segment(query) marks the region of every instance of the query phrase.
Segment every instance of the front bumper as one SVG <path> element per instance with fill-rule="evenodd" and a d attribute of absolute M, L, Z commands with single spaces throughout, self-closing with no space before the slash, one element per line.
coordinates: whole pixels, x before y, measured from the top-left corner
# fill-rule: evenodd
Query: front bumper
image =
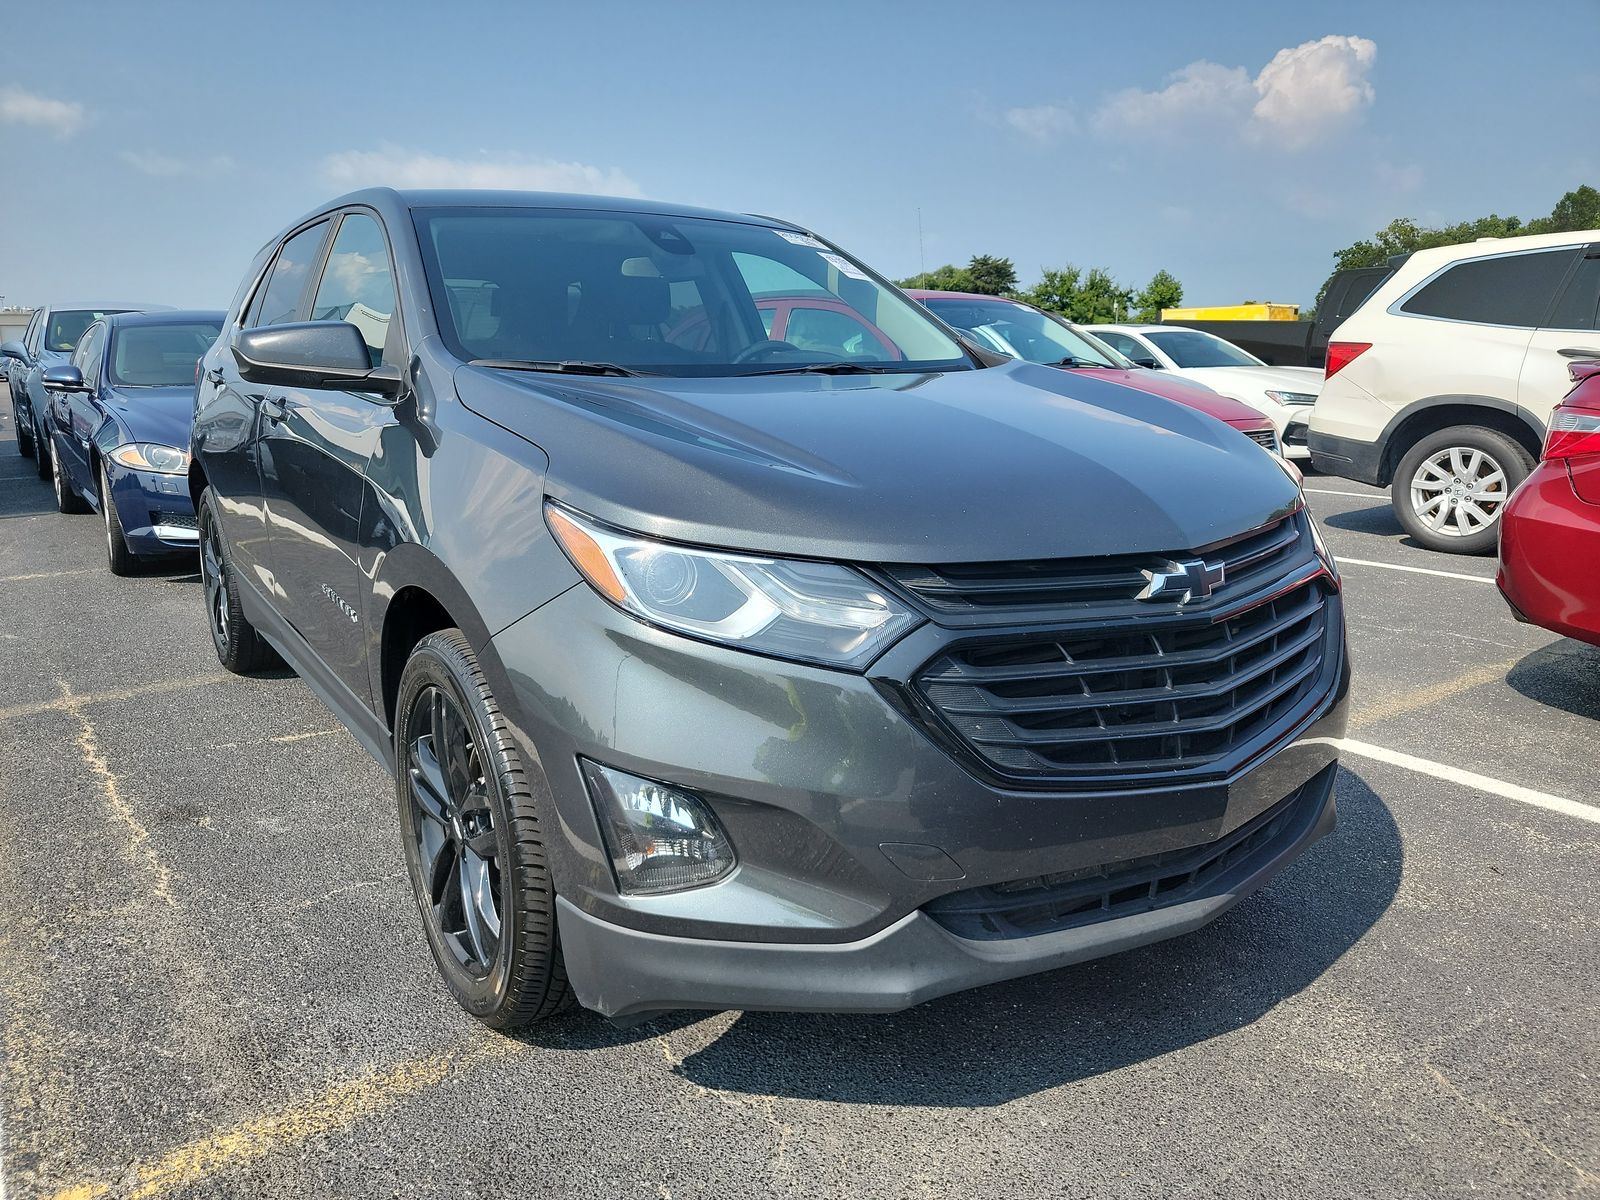
<path fill-rule="evenodd" d="M 115 464 L 107 457 L 106 468 L 112 495 L 129 549 L 136 555 L 153 555 L 194 551 L 198 544 L 198 535 L 192 499 L 184 476 L 141 471 Z"/>
<path fill-rule="evenodd" d="M 1304 718 L 1268 748 L 1223 777 L 1068 790 L 990 780 L 948 751 L 871 677 L 881 669 L 906 672 L 926 661 L 943 632 L 926 626 L 894 648 L 868 676 L 769 659 L 664 633 L 624 616 L 579 584 L 496 636 L 493 645 L 506 674 L 514 734 L 550 787 L 542 807 L 568 974 L 584 1005 L 617 1017 L 674 1008 L 893 1010 L 945 993 L 1103 955 L 1193 929 L 1250 893 L 1331 827 L 1334 747 L 1344 731 L 1349 680 L 1339 612 L 1328 688 Z M 1022 938 L 977 942 L 950 933 L 923 909 L 951 893 L 1053 873 L 1085 871 L 1213 843 L 1255 820 L 1315 781 L 1320 790 L 1299 833 L 1201 895 L 1151 911 Z M 666 895 L 619 895 L 579 767 L 579 756 L 695 791 L 713 808 L 740 856 L 738 869 L 717 884 Z"/>

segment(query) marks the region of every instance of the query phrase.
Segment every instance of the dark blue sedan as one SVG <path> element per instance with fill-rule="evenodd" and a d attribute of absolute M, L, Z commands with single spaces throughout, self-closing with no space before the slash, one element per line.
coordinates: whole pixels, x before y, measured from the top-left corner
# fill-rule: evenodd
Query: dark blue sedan
<path fill-rule="evenodd" d="M 99 511 L 105 522 L 110 570 L 119 575 L 131 573 L 142 558 L 195 550 L 197 543 L 195 516 L 187 484 L 196 363 L 219 335 L 224 314 L 208 310 L 109 314 L 91 325 L 78 342 L 69 365 L 51 367 L 42 375 L 48 398 L 45 420 L 58 507 L 63 512 Z"/>

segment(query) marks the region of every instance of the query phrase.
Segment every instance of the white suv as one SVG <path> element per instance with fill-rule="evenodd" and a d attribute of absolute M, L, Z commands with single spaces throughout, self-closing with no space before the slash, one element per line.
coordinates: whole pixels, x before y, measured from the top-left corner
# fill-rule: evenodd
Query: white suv
<path fill-rule="evenodd" d="M 1478 554 L 1494 549 L 1503 504 L 1538 459 L 1551 409 L 1571 386 L 1566 367 L 1572 359 L 1600 359 L 1600 230 L 1480 241 L 1411 254 L 1332 335 L 1327 354 L 1326 379 L 1311 418 L 1308 440 L 1315 469 L 1390 488 L 1396 516 L 1413 539 L 1432 550 Z"/>

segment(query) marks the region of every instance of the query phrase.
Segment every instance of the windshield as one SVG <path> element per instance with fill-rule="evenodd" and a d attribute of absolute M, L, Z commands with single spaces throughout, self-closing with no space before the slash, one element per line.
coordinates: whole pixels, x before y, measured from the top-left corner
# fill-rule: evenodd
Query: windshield
<path fill-rule="evenodd" d="M 197 361 L 220 335 L 220 322 L 186 322 L 167 325 L 137 325 L 114 329 L 109 364 L 109 380 L 113 385 L 125 387 L 169 387 L 192 386 L 195 381 Z"/>
<path fill-rule="evenodd" d="M 44 338 L 44 349 L 55 352 L 70 353 L 89 326 L 101 318 L 112 313 L 126 310 L 65 310 L 51 312 Z"/>
<path fill-rule="evenodd" d="M 928 308 L 951 325 L 972 335 L 981 342 L 1002 353 L 1037 363 L 1059 364 L 1072 359 L 1067 365 L 1084 365 L 1098 367 L 1121 367 L 1105 347 L 1033 308 L 1002 300 L 982 300 L 931 297 L 923 301 Z"/>
<path fill-rule="evenodd" d="M 1144 336 L 1166 354 L 1179 368 L 1262 366 L 1263 362 L 1223 339 L 1198 330 L 1145 331 Z"/>
<path fill-rule="evenodd" d="M 415 219 L 442 334 L 451 351 L 464 359 L 545 364 L 613 364 L 638 373 L 695 376 L 756 374 L 823 363 L 864 370 L 921 371 L 970 369 L 974 365 L 958 344 L 916 307 L 851 260 L 806 234 L 732 221 L 589 211 L 479 208 L 418 210 Z"/>

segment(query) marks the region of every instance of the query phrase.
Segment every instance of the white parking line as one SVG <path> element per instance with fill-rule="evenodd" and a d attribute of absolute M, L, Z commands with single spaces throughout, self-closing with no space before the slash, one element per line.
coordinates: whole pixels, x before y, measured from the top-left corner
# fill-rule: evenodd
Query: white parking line
<path fill-rule="evenodd" d="M 1446 781 L 1522 803 L 1594 823 L 1600 824 L 1600 808 L 1457 768 L 1359 741 L 1341 738 L 1336 744 L 1342 751 L 1429 775 Z"/>
<path fill-rule="evenodd" d="M 1384 493 L 1380 492 L 1360 493 L 1350 491 L 1305 487 L 1302 491 L 1315 494 L 1352 497 L 1375 500 L 1384 500 Z"/>
<path fill-rule="evenodd" d="M 1375 561 L 1341 557 L 1336 556 L 1335 561 L 1341 565 L 1349 565 L 1380 568 L 1404 572 L 1490 584 L 1494 584 L 1494 578 L 1476 575 L 1409 566 Z"/>

